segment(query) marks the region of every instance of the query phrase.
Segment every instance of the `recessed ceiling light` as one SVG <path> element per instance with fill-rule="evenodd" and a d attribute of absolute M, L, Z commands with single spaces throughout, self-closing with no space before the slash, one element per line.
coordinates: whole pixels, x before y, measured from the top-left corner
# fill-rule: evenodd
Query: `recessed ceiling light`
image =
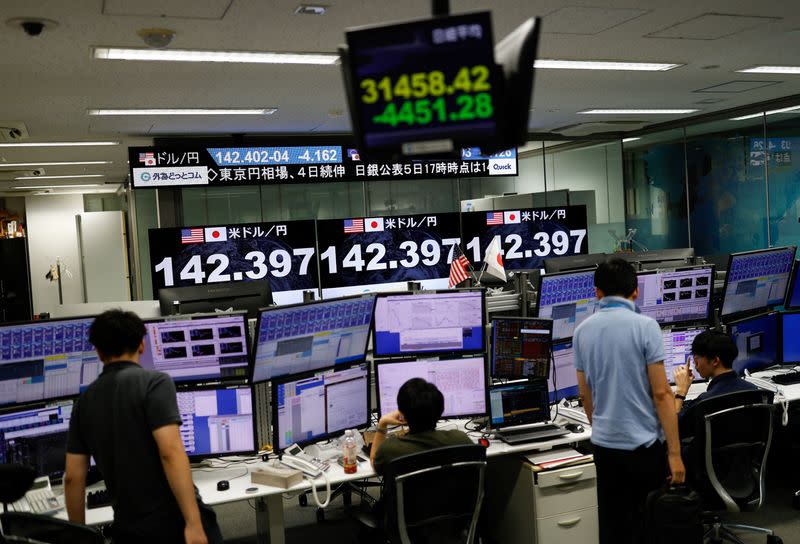
<path fill-rule="evenodd" d="M 31 142 L 9 143 L 0 143 L 0 147 L 60 147 L 83 146 L 106 146 L 119 145 L 120 141 L 89 141 L 83 142 L 78 141 L 74 142 Z"/>
<path fill-rule="evenodd" d="M 759 117 L 763 115 L 771 115 L 781 113 L 792 112 L 800 109 L 800 105 L 791 107 L 784 108 L 751 114 L 733 118 L 729 119 L 733 121 L 738 121 L 751 119 Z"/>
<path fill-rule="evenodd" d="M 683 64 L 673 63 L 660 63 L 617 61 L 586 61 L 543 59 L 539 59 L 534 62 L 534 68 L 553 69 L 596 70 L 635 71 L 667 71 L 684 65 Z"/>
<path fill-rule="evenodd" d="M 626 143 L 636 141 L 642 139 L 639 137 L 631 137 L 627 138 L 624 138 L 622 139 L 622 143 Z"/>
<path fill-rule="evenodd" d="M 40 176 L 22 176 L 13 178 L 16 180 L 31 180 L 54 179 L 62 179 L 85 178 L 99 178 L 105 176 L 101 174 L 79 174 L 77 175 L 62 175 Z"/>
<path fill-rule="evenodd" d="M 271 52 L 227 51 L 202 50 L 158 49 L 110 47 L 92 47 L 92 56 L 97 59 L 118 60 L 200 62 L 243 63 L 290 64 L 332 65 L 337 63 L 339 59 L 338 54 L 332 53 Z"/>
<path fill-rule="evenodd" d="M 116 116 L 139 115 L 270 115 L 276 112 L 278 108 L 239 109 L 221 108 L 190 108 L 186 109 L 91 109 L 87 110 L 87 115 L 98 116 Z"/>
<path fill-rule="evenodd" d="M 20 186 L 10 187 L 13 189 L 21 190 L 44 189 L 67 188 L 74 188 L 97 187 L 103 184 L 65 184 L 63 185 L 50 185 L 28 186 Z"/>
<path fill-rule="evenodd" d="M 653 115 L 686 114 L 700 111 L 697 109 L 592 109 L 576 112 L 579 114 L 616 115 L 618 114 Z"/>
<path fill-rule="evenodd" d="M 112 161 L 63 161 L 59 162 L 39 162 L 17 163 L 8 163 L 0 162 L 0 168 L 21 167 L 51 166 L 83 165 L 105 165 L 112 164 Z"/>
<path fill-rule="evenodd" d="M 319 4 L 300 4 L 294 11 L 295 14 L 314 15 L 323 15 L 327 12 L 328 6 Z"/>
<path fill-rule="evenodd" d="M 800 74 L 800 66 L 779 66 L 763 65 L 735 71 L 741 73 L 756 73 L 779 74 Z"/>

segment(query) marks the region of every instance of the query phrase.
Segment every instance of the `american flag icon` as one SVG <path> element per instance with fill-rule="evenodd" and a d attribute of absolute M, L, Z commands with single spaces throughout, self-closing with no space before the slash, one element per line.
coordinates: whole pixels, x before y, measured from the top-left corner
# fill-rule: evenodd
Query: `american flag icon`
<path fill-rule="evenodd" d="M 146 152 L 144 153 L 139 153 L 139 159 L 140 163 L 142 163 L 146 166 L 156 166 L 156 161 L 153 152 Z"/>
<path fill-rule="evenodd" d="M 486 225 L 503 225 L 504 223 L 503 212 L 487 212 L 486 221 Z"/>
<path fill-rule="evenodd" d="M 360 233 L 364 232 L 364 219 L 344 219 L 344 233 Z"/>
<path fill-rule="evenodd" d="M 204 243 L 204 232 L 203 228 L 193 228 L 189 229 L 181 229 L 181 244 Z"/>

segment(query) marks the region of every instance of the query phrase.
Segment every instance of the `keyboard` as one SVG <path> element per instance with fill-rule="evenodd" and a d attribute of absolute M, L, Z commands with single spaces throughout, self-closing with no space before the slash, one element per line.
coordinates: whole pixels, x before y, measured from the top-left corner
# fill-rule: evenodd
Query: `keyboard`
<path fill-rule="evenodd" d="M 570 434 L 570 431 L 558 425 L 545 425 L 531 429 L 524 429 L 516 431 L 512 430 L 502 430 L 496 432 L 497 438 L 509 444 L 515 444 L 550 439 Z"/>
<path fill-rule="evenodd" d="M 26 493 L 24 497 L 9 505 L 9 510 L 19 512 L 27 512 L 35 514 L 53 514 L 60 510 L 64 507 L 63 496 L 59 497 L 55 495 L 50 487 L 34 489 Z"/>
<path fill-rule="evenodd" d="M 107 489 L 101 489 L 94 491 L 90 491 L 87 495 L 87 509 L 94 509 L 109 506 L 111 506 L 111 498 L 109 493 Z"/>
<path fill-rule="evenodd" d="M 773 375 L 770 379 L 775 383 L 781 385 L 790 385 L 800 383 L 800 372 L 795 371 Z"/>

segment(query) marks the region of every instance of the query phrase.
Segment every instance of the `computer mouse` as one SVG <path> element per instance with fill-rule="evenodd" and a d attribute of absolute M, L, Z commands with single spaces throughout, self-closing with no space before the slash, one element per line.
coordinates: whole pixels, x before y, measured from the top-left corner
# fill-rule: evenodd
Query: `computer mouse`
<path fill-rule="evenodd" d="M 568 423 L 563 426 L 572 433 L 581 433 L 584 431 L 584 427 L 581 425 L 577 423 Z"/>
<path fill-rule="evenodd" d="M 217 490 L 220 491 L 225 491 L 229 489 L 230 485 L 228 480 L 221 480 L 217 482 Z"/>

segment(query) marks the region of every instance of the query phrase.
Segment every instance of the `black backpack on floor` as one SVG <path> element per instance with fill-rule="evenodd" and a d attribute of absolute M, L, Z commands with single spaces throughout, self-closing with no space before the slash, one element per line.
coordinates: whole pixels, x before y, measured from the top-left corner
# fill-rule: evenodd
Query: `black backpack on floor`
<path fill-rule="evenodd" d="M 688 487 L 684 485 L 668 485 L 653 491 L 648 496 L 646 506 L 646 522 L 645 531 L 647 544 L 702 544 L 703 538 L 702 507 L 700 496 Z"/>

